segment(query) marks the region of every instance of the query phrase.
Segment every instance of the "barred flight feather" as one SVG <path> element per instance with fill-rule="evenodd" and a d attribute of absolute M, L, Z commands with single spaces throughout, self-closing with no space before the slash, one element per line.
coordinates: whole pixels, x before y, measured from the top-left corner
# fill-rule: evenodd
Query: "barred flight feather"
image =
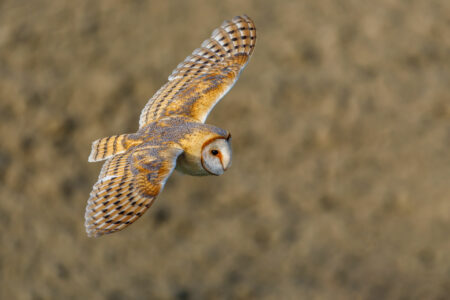
<path fill-rule="evenodd" d="M 238 78 L 240 73 L 247 63 L 253 52 L 256 40 L 256 30 L 253 22 L 248 16 L 243 15 L 224 22 L 221 27 L 214 30 L 210 38 L 204 41 L 199 48 L 194 50 L 192 54 L 179 64 L 169 77 L 169 82 L 162 87 L 147 103 L 141 114 L 140 123 L 141 128 L 147 124 L 169 115 L 185 115 L 204 122 L 213 106 L 228 92 Z"/>
<path fill-rule="evenodd" d="M 91 152 L 88 161 L 91 162 L 101 161 L 109 158 L 116 154 L 124 152 L 126 148 L 123 142 L 126 138 L 127 134 L 122 134 L 120 135 L 115 135 L 99 139 L 93 142 Z"/>
<path fill-rule="evenodd" d="M 99 236 L 121 230 L 135 221 L 150 207 L 157 195 L 161 192 L 167 179 L 170 175 L 174 168 L 176 159 L 181 152 L 180 150 L 157 148 L 139 148 L 132 151 L 117 155 L 105 162 L 98 180 L 94 186 L 89 198 L 85 214 L 85 224 L 86 230 L 89 236 Z M 164 153 L 164 158 L 155 154 L 155 152 Z"/>

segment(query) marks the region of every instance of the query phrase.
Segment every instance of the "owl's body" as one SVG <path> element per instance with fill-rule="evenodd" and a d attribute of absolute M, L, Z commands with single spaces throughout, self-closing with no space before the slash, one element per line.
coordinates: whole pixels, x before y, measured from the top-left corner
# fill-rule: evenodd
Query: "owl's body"
<path fill-rule="evenodd" d="M 169 78 L 169 82 L 160 89 L 149 101 L 141 113 L 139 130 L 135 133 L 118 135 L 97 140 L 93 143 L 89 162 L 106 160 L 91 194 L 86 210 L 86 229 L 89 236 L 98 236 L 120 230 L 132 223 L 146 211 L 160 192 L 171 173 L 175 168 L 183 173 L 196 176 L 213 175 L 221 175 L 231 164 L 231 136 L 227 131 L 204 123 L 213 106 L 232 88 L 253 52 L 256 36 L 255 26 L 247 16 L 236 17 L 231 21 L 225 21 L 222 26 L 214 31 L 211 38 L 207 40 L 178 66 Z"/>

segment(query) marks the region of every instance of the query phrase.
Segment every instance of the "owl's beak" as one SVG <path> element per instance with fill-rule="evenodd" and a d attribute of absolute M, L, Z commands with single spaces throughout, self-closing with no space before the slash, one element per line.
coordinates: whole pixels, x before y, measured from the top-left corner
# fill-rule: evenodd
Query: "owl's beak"
<path fill-rule="evenodd" d="M 222 163 L 223 169 L 225 172 L 228 168 L 228 166 L 224 165 L 223 161 Z"/>
<path fill-rule="evenodd" d="M 231 156 L 227 155 L 221 155 L 220 157 L 220 161 L 222 165 L 224 171 L 226 171 L 231 165 Z"/>

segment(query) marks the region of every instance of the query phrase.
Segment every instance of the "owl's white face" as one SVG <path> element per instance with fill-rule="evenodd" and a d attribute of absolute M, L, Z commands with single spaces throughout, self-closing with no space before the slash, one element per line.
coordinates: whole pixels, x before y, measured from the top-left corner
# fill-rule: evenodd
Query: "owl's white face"
<path fill-rule="evenodd" d="M 226 138 L 218 138 L 206 143 L 203 147 L 201 156 L 201 160 L 203 168 L 209 173 L 213 175 L 221 175 L 230 167 L 231 163 L 232 156 L 231 143 L 231 137 Z"/>

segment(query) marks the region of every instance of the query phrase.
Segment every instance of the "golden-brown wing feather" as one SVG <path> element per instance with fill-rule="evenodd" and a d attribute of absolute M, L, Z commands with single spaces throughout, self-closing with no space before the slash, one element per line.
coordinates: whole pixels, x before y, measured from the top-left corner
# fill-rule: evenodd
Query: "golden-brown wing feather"
<path fill-rule="evenodd" d="M 201 47 L 197 49 L 181 63 L 177 67 L 169 77 L 169 81 L 149 100 L 142 112 L 140 118 L 140 128 L 151 122 L 170 115 L 183 115 L 204 122 L 213 107 L 231 88 L 238 78 L 240 73 L 246 65 L 254 49 L 256 38 L 256 30 L 253 22 L 247 15 L 234 17 L 231 21 L 226 21 L 212 33 L 211 37 L 203 42 Z"/>
<path fill-rule="evenodd" d="M 99 236 L 121 230 L 139 218 L 151 205 L 153 201 L 162 190 L 166 181 L 175 167 L 176 160 L 178 156 L 182 151 L 174 148 L 152 147 L 147 147 L 139 146 L 134 149 L 117 155 L 107 160 L 103 167 L 98 180 L 94 186 L 87 204 L 85 216 L 85 222 L 86 230 L 89 236 Z"/>

